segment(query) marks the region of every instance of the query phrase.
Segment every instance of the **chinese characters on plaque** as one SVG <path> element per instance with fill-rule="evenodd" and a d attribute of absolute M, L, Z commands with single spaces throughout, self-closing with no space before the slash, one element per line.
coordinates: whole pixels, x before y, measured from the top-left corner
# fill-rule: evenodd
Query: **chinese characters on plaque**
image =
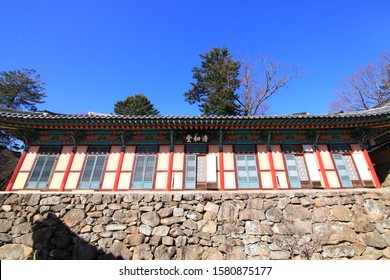
<path fill-rule="evenodd" d="M 199 135 L 196 133 L 194 134 L 188 134 L 185 138 L 187 143 L 191 143 L 204 142 L 204 143 L 208 142 L 208 138 L 209 139 L 207 135 L 206 134 L 204 135 Z"/>

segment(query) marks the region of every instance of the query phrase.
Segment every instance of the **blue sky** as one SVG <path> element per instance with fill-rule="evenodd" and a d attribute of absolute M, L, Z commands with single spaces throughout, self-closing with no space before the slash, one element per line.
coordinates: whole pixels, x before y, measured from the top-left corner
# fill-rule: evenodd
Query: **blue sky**
<path fill-rule="evenodd" d="M 204 53 L 215 47 L 227 46 L 236 59 L 240 56 L 250 57 L 259 52 L 263 52 L 286 64 L 294 64 L 305 68 L 306 75 L 292 83 L 288 90 L 281 92 L 270 100 L 270 114 L 280 114 L 307 111 L 311 113 L 326 113 L 331 100 L 335 98 L 335 90 L 342 80 L 370 61 L 377 60 L 382 52 L 390 51 L 390 1 L 271 1 L 255 0 L 143 1 L 97 0 L 86 1 L 0 0 L 0 7 L 0 72 L 21 68 L 34 68 L 39 72 L 47 90 L 46 103 L 37 108 L 63 113 L 113 112 L 114 103 L 136 93 L 144 93 L 160 111 L 162 115 L 199 115 L 198 106 L 185 103 L 183 93 L 189 89 L 192 78 L 191 68 L 200 64 L 199 54 Z"/>

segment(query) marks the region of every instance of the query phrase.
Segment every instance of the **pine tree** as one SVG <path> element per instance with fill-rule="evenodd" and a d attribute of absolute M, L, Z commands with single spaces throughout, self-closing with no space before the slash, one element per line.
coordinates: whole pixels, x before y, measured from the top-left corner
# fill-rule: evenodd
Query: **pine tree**
<path fill-rule="evenodd" d="M 223 47 L 224 48 L 214 48 L 208 52 L 200 55 L 202 60 L 200 66 L 192 68 L 193 78 L 196 82 L 191 83 L 192 89 L 184 93 L 185 99 L 188 103 L 193 104 L 197 103 L 201 112 L 205 115 L 235 115 L 239 114 L 239 106 L 236 102 L 238 99 L 236 92 L 240 85 L 239 74 L 240 63 L 235 61 L 227 48 Z"/>

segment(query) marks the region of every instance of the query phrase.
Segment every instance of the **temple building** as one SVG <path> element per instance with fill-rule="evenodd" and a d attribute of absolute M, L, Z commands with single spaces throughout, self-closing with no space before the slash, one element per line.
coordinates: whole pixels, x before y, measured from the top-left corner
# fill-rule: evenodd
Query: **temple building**
<path fill-rule="evenodd" d="M 310 189 L 381 188 L 369 153 L 375 140 L 390 133 L 390 106 L 383 106 L 368 110 L 350 113 L 311 115 L 306 113 L 270 116 L 203 116 L 191 117 L 169 116 L 129 116 L 91 113 L 84 115 L 70 115 L 47 112 L 29 112 L 0 108 L 0 128 L 24 142 L 25 148 L 7 187 L 7 191 L 49 191 L 54 192 L 91 191 L 176 190 L 265 190 Z"/>

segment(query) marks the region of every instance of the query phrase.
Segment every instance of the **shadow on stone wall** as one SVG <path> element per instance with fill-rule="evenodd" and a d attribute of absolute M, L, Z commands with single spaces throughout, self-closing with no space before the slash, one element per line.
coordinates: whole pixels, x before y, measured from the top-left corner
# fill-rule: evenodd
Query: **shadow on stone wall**
<path fill-rule="evenodd" d="M 33 232 L 32 236 L 34 253 L 34 259 L 41 260 L 116 260 L 124 259 L 121 257 L 115 256 L 111 253 L 107 254 L 102 250 L 88 243 L 71 231 L 69 227 L 64 224 L 54 213 L 47 213 L 42 221 L 36 222 L 33 226 Z"/>

